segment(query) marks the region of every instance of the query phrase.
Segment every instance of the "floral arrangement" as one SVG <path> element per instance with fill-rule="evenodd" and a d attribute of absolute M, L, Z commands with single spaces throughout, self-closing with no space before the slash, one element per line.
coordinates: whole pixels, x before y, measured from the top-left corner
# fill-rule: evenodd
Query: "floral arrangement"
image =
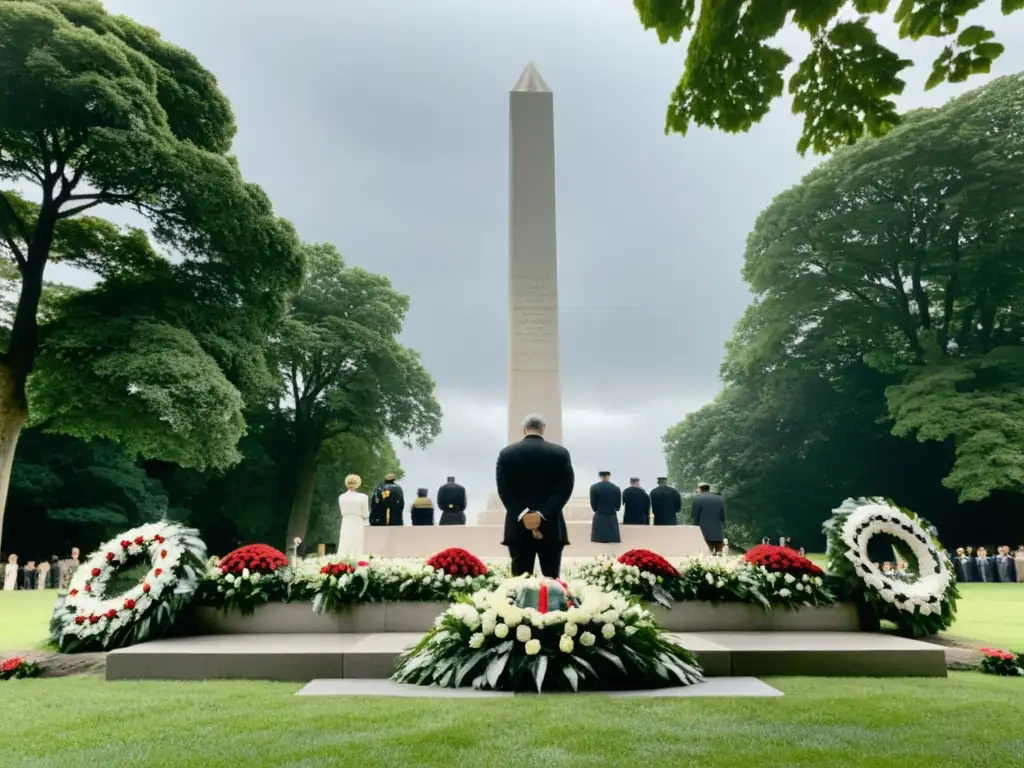
<path fill-rule="evenodd" d="M 390 602 L 407 601 L 430 602 L 452 602 L 458 595 L 469 595 L 478 590 L 494 586 L 507 576 L 507 568 L 490 567 L 464 550 L 446 550 L 424 561 L 420 559 L 385 559 L 371 558 L 365 562 L 333 557 L 302 560 L 294 576 L 293 598 L 301 595 L 313 600 L 317 612 L 330 612 L 344 610 L 357 602 Z M 459 551 L 464 555 L 448 555 Z"/>
<path fill-rule="evenodd" d="M 50 632 L 61 651 L 106 650 L 130 645 L 165 634 L 198 587 L 207 556 L 205 545 L 194 530 L 170 521 L 161 521 L 136 528 L 105 544 L 85 560 L 72 576 L 67 594 L 57 600 L 50 623 Z M 120 594 L 108 594 L 108 583 L 117 572 L 142 565 L 148 566 L 145 574 L 137 584 Z"/>
<path fill-rule="evenodd" d="M 824 575 L 823 570 L 811 561 L 791 548 L 766 544 L 753 547 L 744 554 L 744 561 L 771 571 L 787 573 L 797 576 L 805 575 L 821 577 Z"/>
<path fill-rule="evenodd" d="M 435 626 L 417 645 L 401 656 L 392 679 L 404 683 L 512 691 L 565 691 L 646 688 L 687 685 L 702 681 L 702 672 L 690 652 L 672 642 L 637 601 L 591 584 L 573 584 L 567 593 L 558 581 L 522 577 L 505 581 L 493 589 L 479 591 L 453 605 L 440 616 Z M 549 591 L 565 596 L 565 609 L 541 610 L 550 602 Z"/>
<path fill-rule="evenodd" d="M 982 648 L 981 653 L 983 654 L 982 671 L 989 674 L 1004 676 L 1024 676 L 1024 654 L 992 648 Z"/>
<path fill-rule="evenodd" d="M 287 601 L 291 574 L 287 557 L 277 549 L 263 544 L 252 544 L 236 549 L 221 559 L 213 558 L 207 568 L 206 577 L 200 586 L 196 599 L 199 604 L 216 605 L 226 612 L 236 610 L 245 615 L 253 613 L 256 607 L 272 600 Z"/>
<path fill-rule="evenodd" d="M 842 579 L 851 598 L 865 601 L 874 608 L 877 618 L 895 623 L 902 633 L 916 637 L 934 634 L 952 625 L 955 616 L 958 593 L 951 561 L 939 542 L 934 528 L 914 513 L 879 498 L 846 499 L 825 524 L 830 570 Z M 886 534 L 896 539 L 899 553 L 914 569 L 919 578 L 912 582 L 898 581 L 885 574 L 871 561 L 867 551 L 867 543 L 875 534 Z"/>
<path fill-rule="evenodd" d="M 0 681 L 38 677 L 42 671 L 40 664 L 26 660 L 22 657 L 12 657 L 0 661 Z"/>
<path fill-rule="evenodd" d="M 488 570 L 486 565 L 478 558 L 466 550 L 459 548 L 448 548 L 434 555 L 427 560 L 427 565 L 434 569 L 453 576 L 466 576 L 475 577 L 486 575 Z"/>
<path fill-rule="evenodd" d="M 634 566 L 644 572 L 652 574 L 657 577 L 668 578 L 674 578 L 678 576 L 677 570 L 670 562 L 660 555 L 649 550 L 643 549 L 630 549 L 618 558 L 619 562 L 625 565 Z"/>

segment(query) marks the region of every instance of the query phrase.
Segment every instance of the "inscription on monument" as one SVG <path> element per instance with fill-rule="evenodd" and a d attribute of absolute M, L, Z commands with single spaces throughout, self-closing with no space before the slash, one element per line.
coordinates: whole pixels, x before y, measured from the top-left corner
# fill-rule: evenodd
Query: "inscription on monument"
<path fill-rule="evenodd" d="M 514 353 L 517 357 L 536 357 L 546 355 L 557 334 L 557 307 L 555 294 L 550 281 L 546 276 L 537 274 L 526 274 L 512 276 L 512 337 Z"/>

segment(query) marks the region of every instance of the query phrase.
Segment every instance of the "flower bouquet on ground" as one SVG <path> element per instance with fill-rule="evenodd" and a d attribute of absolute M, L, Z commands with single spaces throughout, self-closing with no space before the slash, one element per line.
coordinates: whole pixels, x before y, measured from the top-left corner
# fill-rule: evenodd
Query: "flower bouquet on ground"
<path fill-rule="evenodd" d="M 678 574 L 674 566 L 659 555 L 647 550 L 631 550 L 615 560 L 605 556 L 600 556 L 580 566 L 574 573 L 575 578 L 600 587 L 607 591 L 614 591 L 671 608 L 673 604 L 672 594 Z"/>
<path fill-rule="evenodd" d="M 287 557 L 277 549 L 263 544 L 254 544 L 241 547 L 222 558 L 211 561 L 205 579 L 200 585 L 196 598 L 199 604 L 217 606 L 226 612 L 237 610 L 244 615 L 252 614 L 257 606 L 273 601 L 287 601 L 291 574 Z"/>
<path fill-rule="evenodd" d="M 771 545 L 759 545 L 747 551 L 743 559 L 752 567 L 752 574 L 758 585 L 758 591 L 773 605 L 780 605 L 786 608 L 798 608 L 804 606 L 826 606 L 836 603 L 835 596 L 826 586 L 822 569 L 807 558 L 790 548 Z"/>
<path fill-rule="evenodd" d="M 651 614 L 635 600 L 592 584 L 579 583 L 571 592 L 562 582 L 522 577 L 504 581 L 495 589 L 479 591 L 453 605 L 438 618 L 433 629 L 415 646 L 401 656 L 392 679 L 404 683 L 510 691 L 560 691 L 638 689 L 688 685 L 702 681 L 702 672 L 691 653 L 676 644 L 656 625 Z"/>
<path fill-rule="evenodd" d="M 983 654 L 982 671 L 986 673 L 1002 676 L 1024 676 L 1024 654 L 1019 654 L 1014 652 L 991 648 L 981 648 L 981 653 Z"/>
<path fill-rule="evenodd" d="M 41 674 L 42 670 L 41 666 L 35 662 L 29 661 L 21 657 L 12 657 L 0 661 L 0 681 L 15 679 L 23 679 L 37 677 Z"/>

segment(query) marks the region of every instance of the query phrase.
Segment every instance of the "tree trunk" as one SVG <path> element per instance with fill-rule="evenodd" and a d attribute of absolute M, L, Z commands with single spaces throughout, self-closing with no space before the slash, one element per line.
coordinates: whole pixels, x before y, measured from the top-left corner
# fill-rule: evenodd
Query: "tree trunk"
<path fill-rule="evenodd" d="M 0 362 L 0 551 L 2 551 L 2 539 L 4 516 L 9 489 L 16 447 L 20 433 L 29 416 L 24 395 L 24 378 L 18 376 L 7 363 Z"/>
<path fill-rule="evenodd" d="M 315 491 L 317 467 L 317 451 L 311 447 L 302 447 L 298 452 L 293 500 L 287 531 L 286 542 L 286 553 L 290 555 L 296 537 L 305 540 L 308 528 Z M 307 543 L 306 552 L 311 551 Z"/>

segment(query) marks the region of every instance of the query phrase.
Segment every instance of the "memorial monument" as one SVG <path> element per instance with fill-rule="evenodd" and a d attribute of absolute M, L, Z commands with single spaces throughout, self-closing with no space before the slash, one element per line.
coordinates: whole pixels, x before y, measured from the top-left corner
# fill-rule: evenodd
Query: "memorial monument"
<path fill-rule="evenodd" d="M 508 397 L 507 439 L 510 444 L 522 438 L 521 420 L 530 413 L 539 413 L 547 420 L 546 438 L 563 443 L 557 267 L 553 93 L 532 62 L 527 65 L 511 91 L 509 101 Z M 464 526 L 426 527 L 371 527 L 366 530 L 367 551 L 380 556 L 401 557 L 428 556 L 446 547 L 460 546 L 482 557 L 504 557 L 508 552 L 500 544 L 505 512 L 496 493 L 491 493 L 486 510 L 477 514 L 475 524 Z M 569 557 L 587 557 L 599 554 L 616 555 L 630 548 L 651 548 L 670 558 L 708 551 L 696 526 L 653 527 L 649 526 L 623 526 L 621 544 L 590 543 L 591 510 L 588 497 L 572 497 L 564 512 L 572 548 Z M 592 479 L 577 467 L 578 484 L 588 488 Z M 496 444 L 493 456 L 503 447 Z"/>

